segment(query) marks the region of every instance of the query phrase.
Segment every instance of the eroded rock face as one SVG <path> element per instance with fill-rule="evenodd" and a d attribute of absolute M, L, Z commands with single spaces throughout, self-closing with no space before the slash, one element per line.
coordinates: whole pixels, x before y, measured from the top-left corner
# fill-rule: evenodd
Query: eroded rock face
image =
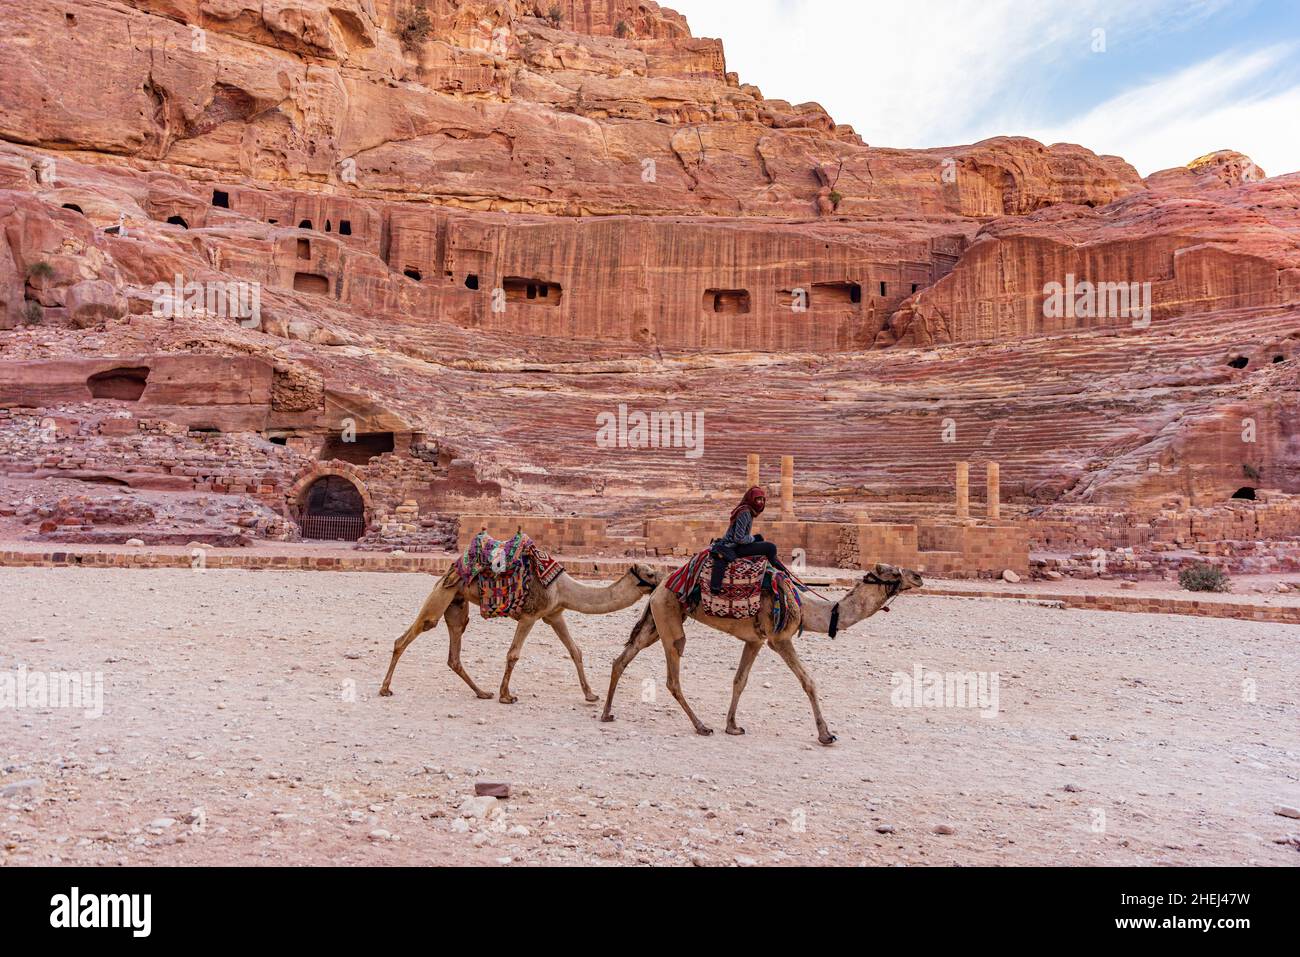
<path fill-rule="evenodd" d="M 1295 206 L 1300 174 L 1205 192 L 1196 200 L 1147 190 L 1097 209 L 1057 205 L 1026 217 L 998 219 L 982 229 L 953 272 L 903 305 L 883 331 L 879 343 L 920 345 L 967 340 L 995 340 L 1130 327 L 1232 309 L 1279 309 L 1300 302 L 1300 220 Z M 1101 299 L 1116 294 L 1112 287 L 1150 284 L 1136 291 L 1126 287 L 1121 302 L 1089 302 L 1081 282 L 1108 286 L 1098 291 Z M 1071 276 L 1076 308 L 1052 309 L 1047 300 Z"/>
<path fill-rule="evenodd" d="M 1221 502 L 1245 484 L 1300 493 L 1296 366 L 1300 335 L 1300 173 L 1267 178 L 1244 155 L 1222 151 L 1142 180 L 1123 159 L 1012 136 L 927 151 L 870 146 L 818 105 L 772 99 L 727 71 L 721 41 L 692 37 L 682 16 L 653 4 L 574 0 L 551 2 L 157 0 L 36 6 L 3 0 L 5 81 L 0 90 L 0 391 L 8 404 L 53 412 L 70 402 L 124 403 L 183 427 L 254 433 L 289 447 L 295 476 L 346 424 L 425 449 L 417 435 L 456 453 L 375 472 L 398 506 L 415 485 L 422 510 L 558 508 L 631 520 L 651 505 L 702 508 L 732 497 L 746 452 L 796 455 L 801 503 L 838 518 L 856 502 L 947 500 L 954 461 L 999 461 L 1008 503 Z M 707 432 L 698 457 L 677 449 L 598 446 L 597 417 L 623 407 L 703 415 Z M 258 452 L 239 484 L 282 499 L 297 479 Z M 134 399 L 88 391 L 89 377 L 108 372 L 127 391 L 126 360 L 151 372 Z M 1079 310 L 1081 284 L 1108 287 Z M 1138 297 L 1113 307 L 1120 285 Z M 186 308 L 160 307 L 164 289 Z"/>

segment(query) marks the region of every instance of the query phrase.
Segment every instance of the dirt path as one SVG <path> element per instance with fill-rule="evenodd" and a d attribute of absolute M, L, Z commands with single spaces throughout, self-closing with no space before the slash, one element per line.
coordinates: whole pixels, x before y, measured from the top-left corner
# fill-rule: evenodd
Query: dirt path
<path fill-rule="evenodd" d="M 104 714 L 95 719 L 74 708 L 0 709 L 0 796 L 0 859 L 0 863 L 812 863 L 1298 864 L 1298 847 L 1274 842 L 1300 832 L 1300 822 L 1274 814 L 1277 805 L 1300 806 L 1300 638 L 1295 627 L 1209 619 L 1070 611 L 1017 602 L 908 597 L 835 641 L 808 635 L 799 643 L 838 745 L 818 747 L 808 702 L 781 660 L 760 654 L 741 705 L 742 738 L 721 733 L 740 643 L 691 623 L 683 673 L 686 696 L 717 734 L 698 738 L 663 685 L 663 655 L 653 647 L 636 659 L 622 682 L 612 724 L 598 724 L 559 642 L 543 625 L 529 641 L 512 685 L 518 705 L 477 700 L 447 667 L 443 627 L 413 643 L 397 670 L 393 699 L 376 696 L 394 639 L 408 623 L 433 581 L 422 575 L 168 570 L 0 569 L 0 673 L 103 672 Z M 997 717 L 972 707 L 902 708 L 891 703 L 891 674 L 934 671 L 997 673 Z M 610 667 L 640 609 L 601 618 L 571 618 L 593 684 L 603 695 Z M 514 623 L 472 619 L 462 660 L 480 685 L 495 690 Z M 476 781 L 511 781 L 514 794 L 490 821 L 457 812 Z"/>

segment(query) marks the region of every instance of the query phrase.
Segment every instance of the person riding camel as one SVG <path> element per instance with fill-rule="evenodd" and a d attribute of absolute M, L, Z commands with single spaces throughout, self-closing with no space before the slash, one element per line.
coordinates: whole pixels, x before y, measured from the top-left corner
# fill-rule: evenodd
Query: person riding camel
<path fill-rule="evenodd" d="M 714 541 L 711 548 L 713 559 L 711 581 L 711 591 L 716 594 L 721 590 L 726 568 L 730 561 L 737 558 L 763 556 L 776 568 L 789 575 L 789 571 L 779 559 L 776 545 L 752 533 L 753 520 L 765 510 L 766 498 L 765 491 L 758 485 L 748 490 L 737 507 L 731 511 L 729 526 L 724 536 Z"/>

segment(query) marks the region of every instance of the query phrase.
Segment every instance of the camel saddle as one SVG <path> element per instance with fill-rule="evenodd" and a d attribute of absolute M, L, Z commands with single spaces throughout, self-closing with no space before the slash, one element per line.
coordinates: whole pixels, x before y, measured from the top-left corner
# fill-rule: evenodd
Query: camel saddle
<path fill-rule="evenodd" d="M 770 566 L 766 558 L 761 556 L 733 559 L 727 564 L 720 592 L 716 594 L 711 590 L 712 556 L 707 548 L 671 574 L 664 584 L 688 608 L 701 607 L 704 612 L 715 617 L 736 619 L 755 618 L 760 614 L 763 593 L 767 591 L 772 595 L 771 624 L 773 633 L 778 632 L 788 617 L 801 603 L 797 583 L 784 573 Z"/>
<path fill-rule="evenodd" d="M 716 617 L 740 619 L 754 617 L 759 612 L 764 584 L 769 568 L 766 558 L 761 556 L 734 559 L 727 564 L 720 591 L 715 594 L 710 587 L 714 557 L 705 549 L 672 574 L 666 582 L 666 587 L 677 595 L 684 605 L 693 607 L 698 603 L 705 612 Z"/>
<path fill-rule="evenodd" d="M 752 618 L 759 612 L 765 579 L 769 566 L 766 558 L 761 556 L 739 558 L 728 561 L 721 588 L 716 594 L 711 589 L 712 566 L 715 559 L 709 554 L 700 567 L 701 605 L 705 612 L 715 617 L 738 619 Z"/>
<path fill-rule="evenodd" d="M 539 591 L 554 582 L 565 569 L 521 531 L 509 540 L 495 540 L 484 530 L 477 533 L 452 569 L 464 583 L 477 585 L 480 592 L 480 612 L 484 618 L 517 617 L 541 601 Z"/>

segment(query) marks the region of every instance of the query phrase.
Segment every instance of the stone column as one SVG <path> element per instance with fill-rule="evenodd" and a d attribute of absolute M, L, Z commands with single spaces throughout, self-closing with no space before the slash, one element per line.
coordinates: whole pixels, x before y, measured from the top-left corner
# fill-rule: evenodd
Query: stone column
<path fill-rule="evenodd" d="M 747 455 L 747 469 L 746 490 L 755 486 L 759 485 L 760 471 L 760 456 L 754 452 Z"/>
<path fill-rule="evenodd" d="M 969 463 L 964 461 L 956 463 L 956 517 L 958 522 L 966 522 L 969 518 Z"/>
<path fill-rule="evenodd" d="M 783 455 L 781 459 L 781 521 L 795 521 L 794 504 L 794 467 L 792 455 Z"/>
<path fill-rule="evenodd" d="M 995 462 L 988 462 L 986 476 L 986 498 L 987 520 L 991 522 L 1000 520 L 1000 465 Z"/>

